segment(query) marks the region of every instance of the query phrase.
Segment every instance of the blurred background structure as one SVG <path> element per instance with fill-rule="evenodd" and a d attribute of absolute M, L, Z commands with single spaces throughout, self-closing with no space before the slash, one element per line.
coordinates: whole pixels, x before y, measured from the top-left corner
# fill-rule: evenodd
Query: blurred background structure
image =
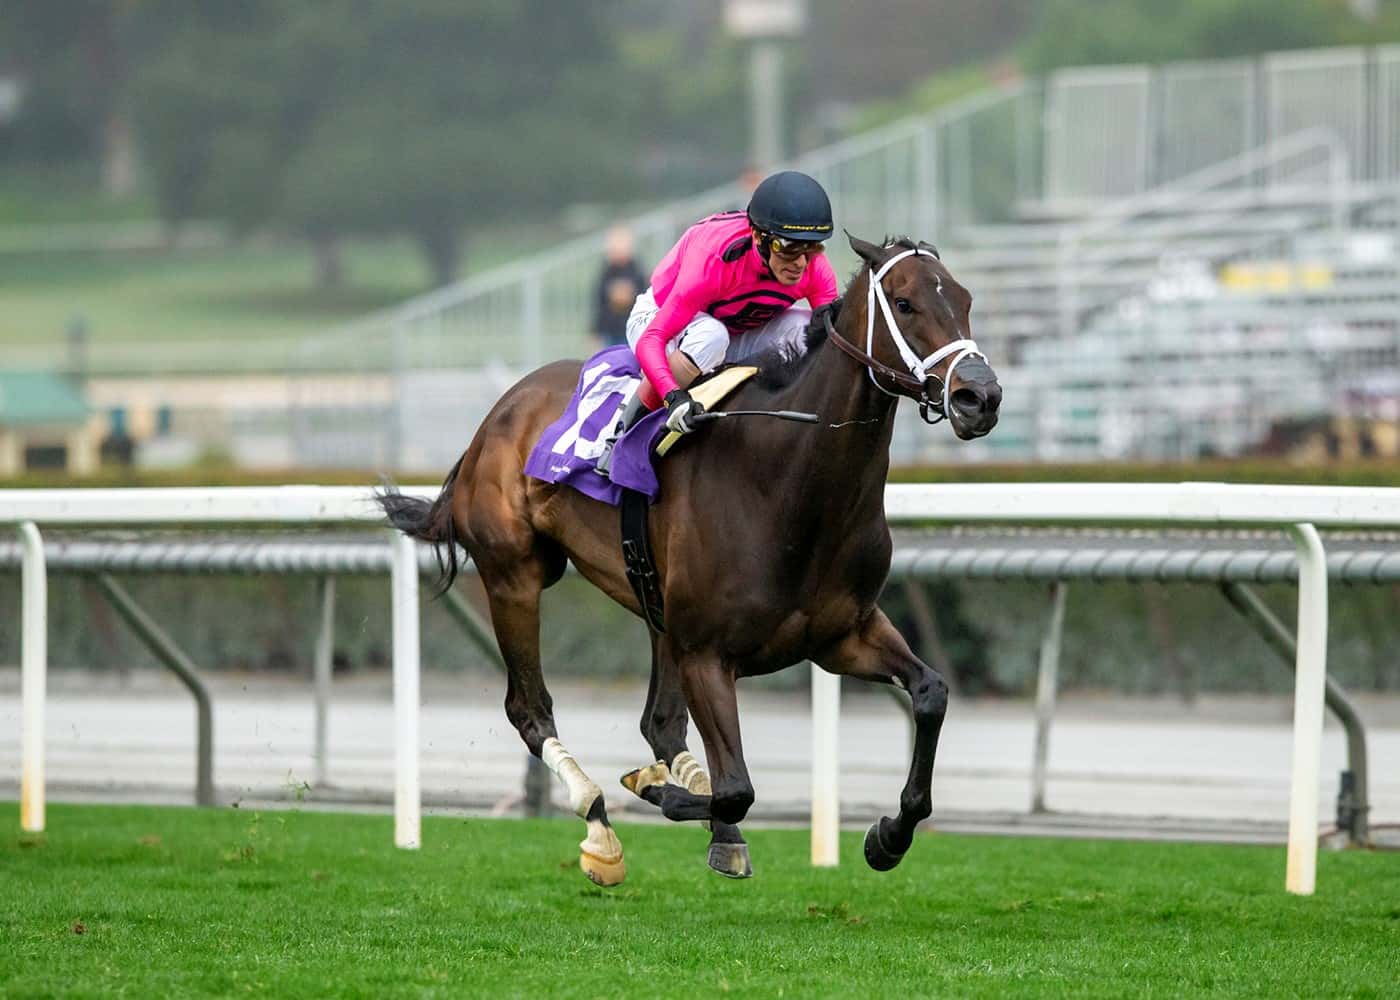
<path fill-rule="evenodd" d="M 1394 456 L 1400 447 L 1400 339 L 1396 236 L 1400 182 L 1400 44 L 1400 4 L 1333 0 L 1187 0 L 1168 11 L 1145 0 L 1086 7 L 1067 0 L 882 0 L 859 10 L 833 0 L 668 4 L 647 0 L 554 4 L 241 5 L 236 17 L 219 4 L 7 0 L 0 31 L 0 362 L 12 378 L 63 377 L 86 402 L 104 460 L 165 469 L 197 462 L 251 469 L 338 469 L 434 475 L 455 459 L 493 399 L 528 368 L 589 351 L 609 225 L 628 223 L 642 274 L 696 217 L 747 201 L 746 181 L 786 151 L 830 189 L 841 226 L 866 237 L 905 232 L 933 241 L 976 298 L 975 330 L 1008 389 L 1001 427 L 984 442 L 962 447 L 907 421 L 896 441 L 897 463 L 1193 458 L 1271 453 Z M 69 439 L 58 425 L 44 438 L 8 436 L 9 468 L 96 468 L 93 460 L 54 455 Z"/>
<path fill-rule="evenodd" d="M 837 224 L 867 240 L 903 233 L 933 242 L 974 297 L 973 333 L 1005 385 L 1000 427 L 972 444 L 900 414 L 892 457 L 903 478 L 1191 478 L 1388 483 L 1400 473 L 1400 0 L 491 0 L 239 0 L 0 0 L 0 486 L 441 479 L 499 395 L 529 369 L 609 343 L 660 256 L 697 217 L 739 206 L 774 164 L 810 171 L 831 192 Z M 1082 696 L 1053 758 L 1057 807 L 1223 817 L 1276 817 L 1291 676 L 1212 585 L 1134 576 L 1046 595 L 1045 581 L 972 577 L 890 583 L 881 606 L 964 697 L 986 695 L 938 765 L 952 808 L 1019 808 L 1025 782 L 1026 707 L 994 699 L 1034 691 L 1050 633 L 1066 633 L 1059 685 Z M 309 765 L 308 680 L 324 705 L 337 672 L 335 784 L 379 789 L 389 628 L 381 579 L 268 576 L 199 580 L 154 573 L 132 575 L 124 591 L 216 685 L 223 790 L 268 797 L 298 788 Z M 181 787 L 190 769 L 167 722 L 183 705 L 102 577 L 56 576 L 48 601 L 52 664 L 99 669 L 56 677 L 56 775 L 77 792 L 128 780 L 136 758 L 153 786 Z M 423 613 L 423 664 L 455 675 L 430 682 L 432 790 L 454 804 L 515 789 L 522 751 L 494 708 L 501 686 L 493 656 L 467 640 L 447 601 Z M 631 731 L 650 657 L 640 622 L 571 576 L 547 596 L 543 657 L 600 738 Z M 1400 586 L 1376 575 L 1332 591 L 1329 679 L 1360 695 L 1373 740 L 1372 807 L 1395 817 Z M 988 536 L 951 531 L 949 543 L 980 552 L 994 542 L 1094 556 L 1118 546 L 1179 556 L 1199 540 L 1170 534 Z M 890 777 L 870 746 L 896 721 L 889 703 L 871 698 L 857 709 L 845 764 L 853 802 Z M 18 580 L 0 573 L 0 694 L 18 684 Z M 755 717 L 789 715 L 805 671 L 753 681 Z M 768 766 L 797 802 L 809 786 L 792 763 L 790 731 L 771 719 Z M 1349 534 L 1328 543 L 1378 561 L 1400 538 Z M 1250 553 L 1279 541 L 1240 533 L 1200 542 Z M 1292 605 L 1291 583 L 1260 589 L 1278 610 Z M 842 276 L 856 263 L 839 238 L 829 246 Z M 479 582 L 467 577 L 458 606 L 483 605 Z M 1331 731 L 1329 771 L 1346 755 Z"/>
<path fill-rule="evenodd" d="M 744 205 L 755 182 L 776 162 L 812 172 L 832 194 L 837 224 L 866 239 L 902 233 L 931 241 L 974 296 L 973 332 L 1005 384 L 1001 424 L 989 438 L 964 444 L 902 412 L 894 446 L 895 476 L 1118 477 L 1147 463 L 1210 463 L 1208 477 L 1394 483 L 1400 464 L 1400 0 L 691 0 L 280 2 L 276 0 L 0 0 L 0 486 L 108 482 L 372 481 L 377 474 L 438 480 L 501 393 L 535 365 L 588 353 L 610 335 L 606 314 L 699 216 Z M 1126 582 L 1095 589 L 1091 608 L 1071 606 L 1063 684 L 1138 694 L 1282 691 L 1291 682 L 1212 590 Z M 1043 587 L 976 580 L 890 593 L 885 606 L 969 694 L 1029 692 L 1045 613 Z M 147 607 L 182 609 L 171 631 L 200 665 L 286 672 L 306 668 L 316 594 L 276 578 L 189 584 L 167 576 L 132 583 Z M 646 674 L 646 646 L 639 625 L 571 579 L 561 583 L 544 655 L 562 671 L 630 682 Z M 1334 605 L 1333 675 L 1375 692 L 1400 689 L 1396 586 L 1348 588 Z M 51 608 L 55 666 L 149 663 L 88 584 L 56 580 Z M 377 582 L 343 587 L 335 662 L 344 669 L 385 665 L 387 634 Z M 424 618 L 425 662 L 494 674 L 449 625 Z M 17 630 L 0 614 L 0 663 L 16 662 Z M 835 240 L 838 274 L 856 263 Z"/>

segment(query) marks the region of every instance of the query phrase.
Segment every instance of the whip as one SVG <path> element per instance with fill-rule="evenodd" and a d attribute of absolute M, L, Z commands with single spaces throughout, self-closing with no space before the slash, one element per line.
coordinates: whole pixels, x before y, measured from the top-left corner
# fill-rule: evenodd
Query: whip
<path fill-rule="evenodd" d="M 769 411 L 765 410 L 715 411 L 707 411 L 689 419 L 689 423 L 700 424 L 710 422 L 722 418 L 734 416 L 763 416 L 798 422 L 814 424 L 819 422 L 819 417 L 814 413 L 786 410 Z"/>

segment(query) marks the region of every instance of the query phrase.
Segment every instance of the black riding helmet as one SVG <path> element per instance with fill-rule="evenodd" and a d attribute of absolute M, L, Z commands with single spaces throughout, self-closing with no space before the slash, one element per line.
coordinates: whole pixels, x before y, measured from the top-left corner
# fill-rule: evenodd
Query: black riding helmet
<path fill-rule="evenodd" d="M 809 242 L 826 241 L 833 233 L 832 211 L 827 194 L 814 178 L 796 171 L 782 171 L 765 178 L 753 192 L 747 211 L 749 220 L 760 232 L 790 240 Z"/>

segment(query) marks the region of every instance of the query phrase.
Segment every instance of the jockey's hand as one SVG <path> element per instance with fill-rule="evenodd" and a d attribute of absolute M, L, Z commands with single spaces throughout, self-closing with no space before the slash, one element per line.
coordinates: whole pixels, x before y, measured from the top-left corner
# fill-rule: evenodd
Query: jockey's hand
<path fill-rule="evenodd" d="M 677 388 L 668 393 L 664 400 L 668 413 L 666 425 L 670 430 L 682 434 L 690 433 L 697 428 L 694 418 L 706 413 L 703 405 L 693 399 L 686 390 Z"/>

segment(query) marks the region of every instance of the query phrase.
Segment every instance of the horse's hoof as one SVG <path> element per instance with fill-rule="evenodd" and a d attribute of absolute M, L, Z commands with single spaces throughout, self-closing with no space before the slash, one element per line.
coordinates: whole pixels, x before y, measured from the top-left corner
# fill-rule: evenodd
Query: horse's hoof
<path fill-rule="evenodd" d="M 642 790 L 648 787 L 664 785 L 668 783 L 670 773 L 664 761 L 658 761 L 651 765 L 631 771 L 621 777 L 620 782 L 627 790 L 640 797 Z"/>
<path fill-rule="evenodd" d="M 739 879 L 751 878 L 753 874 L 747 843 L 712 843 L 709 847 L 707 863 L 712 870 L 728 878 Z"/>
<path fill-rule="evenodd" d="M 611 859 L 602 858 L 585 851 L 580 853 L 580 868 L 593 883 L 602 887 L 610 887 L 619 884 L 626 878 L 626 862 L 621 854 Z"/>
<path fill-rule="evenodd" d="M 903 852 L 896 853 L 885 848 L 880 839 L 880 827 L 883 822 L 888 822 L 886 817 L 879 822 L 872 824 L 867 833 L 864 843 L 864 856 L 869 866 L 876 871 L 889 871 L 898 865 L 904 856 Z"/>

